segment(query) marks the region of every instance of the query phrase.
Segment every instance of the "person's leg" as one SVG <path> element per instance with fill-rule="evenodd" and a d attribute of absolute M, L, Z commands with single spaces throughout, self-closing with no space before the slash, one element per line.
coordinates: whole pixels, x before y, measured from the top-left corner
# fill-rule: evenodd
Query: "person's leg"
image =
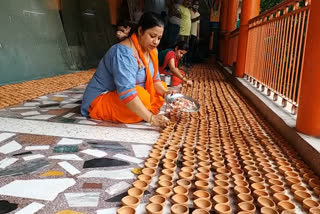
<path fill-rule="evenodd" d="M 189 43 L 189 47 L 188 51 L 186 55 L 187 61 L 188 64 L 192 64 L 193 58 L 195 54 L 195 48 L 196 36 L 191 35 Z"/>
<path fill-rule="evenodd" d="M 181 35 L 179 35 L 179 41 L 183 41 L 187 43 L 188 45 L 189 41 L 189 36 Z M 181 60 L 180 60 L 183 65 L 187 65 L 187 58 L 185 54 Z"/>
<path fill-rule="evenodd" d="M 134 123 L 142 121 L 142 118 L 139 117 L 126 106 L 124 102 L 120 100 L 119 96 L 116 91 L 114 91 L 99 96 L 94 100 L 90 106 L 89 111 L 89 116 L 94 119 L 106 120 L 110 120 L 125 123 Z M 148 110 L 151 110 L 150 95 L 143 87 L 137 86 L 136 85 L 136 91 L 137 89 L 138 96 Z"/>
<path fill-rule="evenodd" d="M 168 28 L 167 32 L 167 36 L 166 37 L 167 41 L 164 43 L 166 43 L 166 47 L 163 49 L 169 48 L 173 48 L 176 44 L 177 43 L 180 29 L 180 26 L 175 24 L 173 24 L 169 22 L 168 23 L 167 28 Z"/>

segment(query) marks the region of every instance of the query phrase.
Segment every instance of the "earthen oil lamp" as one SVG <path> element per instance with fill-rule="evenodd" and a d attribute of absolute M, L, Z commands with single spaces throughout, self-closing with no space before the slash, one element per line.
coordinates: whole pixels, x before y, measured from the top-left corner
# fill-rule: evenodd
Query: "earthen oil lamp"
<path fill-rule="evenodd" d="M 117 210 L 117 214 L 135 214 L 136 212 L 134 208 L 128 206 L 124 206 L 122 207 Z"/>
<path fill-rule="evenodd" d="M 163 210 L 163 206 L 161 204 L 151 203 L 147 205 L 146 208 L 147 214 L 162 214 Z"/>

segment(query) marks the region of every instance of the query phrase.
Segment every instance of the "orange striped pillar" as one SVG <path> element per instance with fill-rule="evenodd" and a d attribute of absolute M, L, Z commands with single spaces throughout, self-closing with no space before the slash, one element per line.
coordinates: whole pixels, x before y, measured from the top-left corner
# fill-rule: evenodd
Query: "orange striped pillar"
<path fill-rule="evenodd" d="M 118 15 L 119 8 L 122 2 L 123 1 L 115 0 L 106 0 L 106 2 L 107 2 L 109 6 L 110 20 L 110 21 L 112 25 L 116 25 L 118 21 L 118 19 L 119 13 Z"/>
<path fill-rule="evenodd" d="M 219 58 L 222 62 L 224 58 L 225 49 L 225 45 L 224 41 L 225 41 L 224 35 L 226 31 L 227 26 L 228 8 L 228 0 L 222 0 L 221 14 L 220 19 L 220 28 L 219 45 Z"/>
<path fill-rule="evenodd" d="M 61 10 L 61 0 L 56 0 L 58 10 Z"/>
<path fill-rule="evenodd" d="M 316 0 L 317 1 L 312 1 L 306 40 L 305 55 L 304 57 L 303 72 L 301 80 L 301 84 L 299 104 L 297 116 L 297 129 L 301 132 L 310 135 L 320 137 L 320 70 L 320 61 L 319 63 L 320 55 L 320 30 L 319 26 L 320 14 L 320 1 Z"/>
<path fill-rule="evenodd" d="M 234 30 L 236 29 L 237 10 L 238 5 L 238 0 L 228 0 L 228 6 L 226 30 L 224 48 L 223 64 L 226 65 L 228 64 L 228 58 L 230 54 L 229 51 L 230 37 L 230 33 Z"/>
<path fill-rule="evenodd" d="M 245 72 L 245 67 L 247 48 L 249 21 L 251 19 L 259 15 L 260 7 L 260 0 L 243 0 L 242 3 L 241 13 L 240 24 L 240 32 L 238 45 L 237 58 L 236 71 L 235 75 L 238 77 L 243 77 Z"/>

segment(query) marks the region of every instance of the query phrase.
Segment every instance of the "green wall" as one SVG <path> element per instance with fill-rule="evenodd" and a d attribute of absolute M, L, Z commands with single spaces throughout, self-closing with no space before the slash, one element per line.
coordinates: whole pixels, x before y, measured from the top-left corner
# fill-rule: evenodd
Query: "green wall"
<path fill-rule="evenodd" d="M 0 24 L 1 28 L 0 33 L 0 85 L 18 82 L 63 74 L 72 72 L 73 67 L 72 58 L 68 47 L 63 29 L 57 9 L 53 8 L 55 0 L 0 0 Z"/>
<path fill-rule="evenodd" d="M 99 62 L 111 45 L 116 42 L 115 29 L 110 23 L 108 6 L 105 0 L 61 0 L 61 11 L 57 10 L 56 0 L 0 0 L 0 85 L 2 85 L 47 77 L 55 76 L 87 69 L 97 66 Z"/>

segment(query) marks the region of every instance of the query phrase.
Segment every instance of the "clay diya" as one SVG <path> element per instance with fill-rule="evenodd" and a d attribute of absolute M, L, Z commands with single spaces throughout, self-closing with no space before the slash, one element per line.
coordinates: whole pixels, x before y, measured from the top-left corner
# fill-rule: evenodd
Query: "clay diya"
<path fill-rule="evenodd" d="M 193 177 L 193 174 L 189 172 L 180 171 L 178 174 L 180 179 L 185 179 L 191 181 Z"/>
<path fill-rule="evenodd" d="M 177 181 L 177 185 L 185 187 L 187 190 L 191 187 L 191 181 L 185 179 L 181 179 Z"/>
<path fill-rule="evenodd" d="M 167 187 L 159 187 L 156 189 L 156 193 L 165 197 L 165 198 L 169 198 L 171 194 L 171 189 Z"/>
<path fill-rule="evenodd" d="M 143 168 L 142 170 L 142 174 L 148 175 L 152 177 L 154 177 L 155 173 L 156 175 L 156 170 L 151 168 Z"/>
<path fill-rule="evenodd" d="M 207 191 L 202 190 L 198 190 L 194 192 L 193 191 L 193 195 L 194 199 L 203 198 L 203 199 L 207 199 L 209 200 L 211 196 L 209 192 Z"/>
<path fill-rule="evenodd" d="M 227 204 L 216 204 L 214 208 L 217 213 L 220 214 L 230 214 L 231 212 L 231 207 Z"/>
<path fill-rule="evenodd" d="M 158 183 L 159 187 L 167 187 L 172 188 L 173 186 L 173 185 L 172 181 L 166 180 L 159 180 Z"/>
<path fill-rule="evenodd" d="M 264 207 L 275 208 L 275 204 L 272 200 L 267 197 L 263 196 L 259 197 L 257 200 L 258 204 L 261 208 Z"/>
<path fill-rule="evenodd" d="M 183 194 L 176 194 L 174 195 L 173 195 L 171 199 L 172 199 L 173 203 L 178 204 L 182 204 L 188 206 L 189 200 L 188 196 Z"/>
<path fill-rule="evenodd" d="M 160 195 L 156 195 L 152 196 L 149 200 L 150 203 L 161 204 L 163 206 L 165 205 L 166 199 L 164 196 Z"/>
<path fill-rule="evenodd" d="M 169 169 L 175 171 L 177 166 L 175 165 L 177 164 L 171 163 L 164 163 L 163 166 L 165 169 Z"/>
<path fill-rule="evenodd" d="M 195 200 L 194 201 L 194 206 L 199 209 L 203 209 L 209 211 L 211 210 L 212 204 L 210 201 L 211 200 L 205 199 L 200 198 Z"/>
<path fill-rule="evenodd" d="M 306 199 L 311 198 L 311 196 L 308 192 L 299 190 L 294 192 L 294 197 L 297 201 L 301 202 Z"/>
<path fill-rule="evenodd" d="M 163 210 L 163 206 L 161 204 L 151 203 L 147 205 L 146 208 L 147 214 L 162 214 Z"/>
<path fill-rule="evenodd" d="M 165 169 L 161 170 L 161 173 L 164 175 L 173 176 L 174 172 L 173 170 L 169 169 Z"/>
<path fill-rule="evenodd" d="M 266 187 L 262 184 L 264 183 L 253 183 L 252 182 L 251 187 L 253 190 L 257 190 L 266 191 Z"/>
<path fill-rule="evenodd" d="M 162 175 L 159 177 L 159 181 L 162 180 L 172 181 L 173 180 L 173 176 L 167 175 Z"/>
<path fill-rule="evenodd" d="M 274 185 L 270 187 L 271 192 L 274 194 L 274 193 L 285 192 L 285 188 L 282 186 L 276 185 Z"/>
<path fill-rule="evenodd" d="M 126 196 L 122 198 L 121 201 L 123 206 L 127 206 L 135 208 L 137 207 L 140 201 L 139 198 L 132 196 Z"/>
<path fill-rule="evenodd" d="M 250 202 L 242 202 L 238 204 L 238 206 L 241 211 L 245 211 L 249 213 L 253 213 L 252 214 L 256 211 L 256 208 L 254 204 Z"/>
<path fill-rule="evenodd" d="M 221 187 L 228 188 L 229 187 L 229 183 L 227 181 L 219 180 L 214 180 L 215 187 L 216 186 L 220 186 Z"/>
<path fill-rule="evenodd" d="M 304 210 L 305 208 L 308 212 L 310 210 L 308 209 L 319 207 L 319 203 L 310 198 L 306 198 L 308 199 L 303 200 L 303 204 Z"/>
<path fill-rule="evenodd" d="M 210 169 L 209 169 L 205 167 L 200 167 L 196 170 L 198 170 L 198 172 L 203 173 L 209 175 L 210 173 Z"/>
<path fill-rule="evenodd" d="M 194 171 L 193 167 L 183 167 L 182 166 L 181 171 L 186 172 L 192 173 L 193 175 Z"/>
<path fill-rule="evenodd" d="M 254 199 L 253 198 L 250 194 L 242 193 L 238 194 L 237 195 L 237 199 L 239 203 L 244 202 L 246 202 L 253 203 Z"/>
<path fill-rule="evenodd" d="M 152 179 L 152 177 L 148 175 L 142 174 L 138 176 L 138 180 L 140 180 L 146 182 L 147 184 L 151 184 L 150 183 Z"/>
<path fill-rule="evenodd" d="M 117 210 L 117 214 L 135 214 L 136 212 L 134 208 L 128 206 L 124 206 L 122 207 Z"/>
<path fill-rule="evenodd" d="M 308 190 L 303 186 L 300 185 L 302 184 L 294 184 L 291 186 L 291 190 L 294 192 L 299 190 L 304 191 Z"/>
<path fill-rule="evenodd" d="M 235 180 L 234 183 L 236 186 L 243 186 L 248 188 L 249 186 L 249 185 L 246 181 L 242 180 Z"/>
<path fill-rule="evenodd" d="M 138 180 L 134 182 L 133 181 L 132 186 L 142 190 L 145 191 L 147 189 L 148 185 L 149 184 L 144 181 Z"/>
<path fill-rule="evenodd" d="M 175 205 L 171 206 L 171 213 L 174 214 L 187 214 L 189 213 L 189 209 L 186 205 L 178 204 L 173 204 Z"/>
<path fill-rule="evenodd" d="M 209 175 L 202 173 L 197 173 L 195 176 L 196 180 L 198 180 L 209 181 Z"/>
<path fill-rule="evenodd" d="M 251 193 L 250 189 L 244 186 L 235 186 L 234 188 L 234 192 L 237 194 L 243 193 L 250 194 L 251 194 Z"/>
<path fill-rule="evenodd" d="M 262 196 L 268 197 L 269 195 L 270 194 L 266 191 L 262 190 L 254 190 L 253 193 L 254 197 L 257 198 L 261 197 Z"/>
<path fill-rule="evenodd" d="M 227 195 L 229 191 L 227 191 L 229 190 L 223 187 L 214 187 L 212 190 L 214 195 Z"/>
<path fill-rule="evenodd" d="M 311 208 L 309 211 L 310 214 L 320 214 L 320 208 L 316 207 L 318 208 Z"/>
<path fill-rule="evenodd" d="M 283 193 L 275 193 L 274 195 L 273 193 L 273 198 L 274 200 L 277 204 L 281 201 L 290 201 L 290 200 L 289 196 L 288 196 Z"/>
<path fill-rule="evenodd" d="M 295 213 L 296 206 L 292 203 L 289 201 L 280 201 L 278 204 L 279 209 L 282 211 L 287 211 Z"/>
<path fill-rule="evenodd" d="M 215 195 L 213 198 L 214 205 L 219 204 L 227 204 L 229 203 L 229 199 L 228 199 L 227 195 Z"/>
<path fill-rule="evenodd" d="M 173 192 L 176 194 L 179 194 L 188 195 L 188 189 L 186 187 L 182 186 L 177 186 L 173 188 Z"/>
<path fill-rule="evenodd" d="M 141 189 L 133 187 L 134 188 L 130 188 L 128 191 L 128 195 L 131 196 L 135 197 L 139 199 L 143 196 L 144 191 Z"/>
<path fill-rule="evenodd" d="M 194 214 L 209 214 L 209 212 L 203 209 L 196 209 L 191 213 Z"/>

